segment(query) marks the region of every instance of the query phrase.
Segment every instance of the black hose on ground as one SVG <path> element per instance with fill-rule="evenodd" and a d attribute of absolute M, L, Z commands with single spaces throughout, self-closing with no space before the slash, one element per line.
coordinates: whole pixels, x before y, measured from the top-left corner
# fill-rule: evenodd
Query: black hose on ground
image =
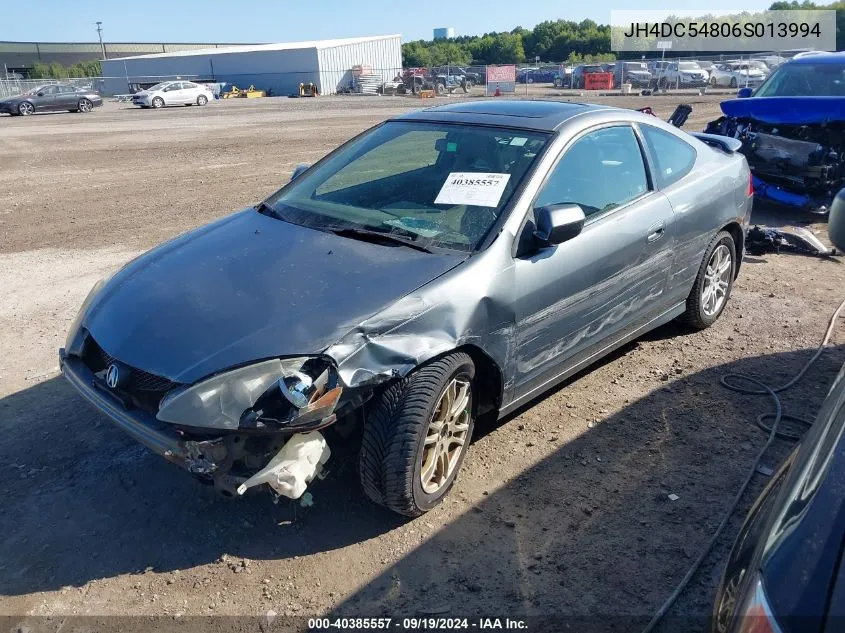
<path fill-rule="evenodd" d="M 720 378 L 720 383 L 729 390 L 746 395 L 769 395 L 775 404 L 775 412 L 757 416 L 757 425 L 768 433 L 768 438 L 754 460 L 746 477 L 718 526 L 705 547 L 676 587 L 645 627 L 642 633 L 651 633 L 666 614 L 688 584 L 716 543 L 743 496 L 766 452 L 776 438 L 794 441 L 800 439 L 802 434 L 779 430 L 780 422 L 787 420 L 797 425 L 809 427 L 813 423 L 804 419 L 782 414 L 781 402 L 778 395 L 792 387 L 801 380 L 809 369 L 819 358 L 828 344 L 834 330 L 837 320 L 845 307 L 844 299 L 832 315 L 822 341 L 813 355 L 796 375 L 786 383 L 776 388 L 772 388 L 756 378 L 738 373 L 728 373 Z M 737 385 L 736 381 L 743 381 L 758 388 Z M 771 425 L 765 422 L 770 419 Z"/>

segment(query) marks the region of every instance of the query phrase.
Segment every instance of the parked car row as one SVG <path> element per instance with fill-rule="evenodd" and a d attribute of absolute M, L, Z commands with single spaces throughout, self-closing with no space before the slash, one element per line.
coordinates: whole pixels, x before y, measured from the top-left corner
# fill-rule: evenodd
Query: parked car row
<path fill-rule="evenodd" d="M 782 58 L 770 56 L 765 59 L 731 60 L 715 62 L 702 60 L 621 60 L 611 63 L 590 63 L 573 66 L 548 66 L 520 68 L 517 72 L 517 82 L 527 84 L 551 83 L 556 87 L 582 89 L 586 87 L 585 76 L 594 73 L 609 73 L 613 75 L 612 87 L 630 84 L 635 88 L 699 88 L 707 86 L 731 88 L 756 87 L 762 84 L 771 72 L 771 68 L 781 64 Z"/>
<path fill-rule="evenodd" d="M 40 112 L 66 111 L 87 113 L 103 105 L 103 99 L 100 94 L 88 87 L 79 87 L 62 83 L 56 83 L 40 86 L 22 94 L 0 100 L 0 113 L 25 116 Z M 132 103 L 143 108 L 160 108 L 173 105 L 205 105 L 214 98 L 212 89 L 208 85 L 185 81 L 165 81 L 139 91 L 132 95 Z"/>

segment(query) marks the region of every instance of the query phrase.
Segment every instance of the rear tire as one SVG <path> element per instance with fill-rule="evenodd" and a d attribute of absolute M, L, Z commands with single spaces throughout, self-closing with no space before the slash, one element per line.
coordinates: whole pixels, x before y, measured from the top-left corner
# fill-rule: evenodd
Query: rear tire
<path fill-rule="evenodd" d="M 418 516 L 437 506 L 450 490 L 458 474 L 472 435 L 475 413 L 473 394 L 474 363 L 466 353 L 453 353 L 424 366 L 403 379 L 388 386 L 367 409 L 359 461 L 359 473 L 365 494 L 375 502 L 405 516 Z"/>
<path fill-rule="evenodd" d="M 733 237 L 726 231 L 720 231 L 711 241 L 707 248 L 694 284 L 686 303 L 686 311 L 680 318 L 689 327 L 700 330 L 708 328 L 718 319 L 728 302 L 736 272 L 736 247 Z"/>
<path fill-rule="evenodd" d="M 200 106 L 205 106 L 208 102 L 208 98 L 203 95 L 199 95 L 197 98 L 197 105 Z"/>

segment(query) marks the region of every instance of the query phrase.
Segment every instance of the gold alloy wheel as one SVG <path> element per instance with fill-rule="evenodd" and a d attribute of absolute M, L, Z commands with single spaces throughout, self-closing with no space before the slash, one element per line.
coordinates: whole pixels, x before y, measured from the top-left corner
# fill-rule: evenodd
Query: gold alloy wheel
<path fill-rule="evenodd" d="M 420 478 L 423 491 L 428 494 L 434 494 L 441 490 L 455 471 L 467 443 L 472 401 L 470 380 L 455 376 L 441 394 L 425 437 Z"/>

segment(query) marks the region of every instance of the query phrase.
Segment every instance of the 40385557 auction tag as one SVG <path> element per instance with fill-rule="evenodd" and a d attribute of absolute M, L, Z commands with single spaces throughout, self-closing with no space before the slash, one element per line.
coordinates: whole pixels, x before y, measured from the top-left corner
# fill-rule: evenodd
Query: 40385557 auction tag
<path fill-rule="evenodd" d="M 491 207 L 497 207 L 511 174 L 494 173 L 451 172 L 445 182 L 433 203 L 438 204 L 457 204 Z"/>

